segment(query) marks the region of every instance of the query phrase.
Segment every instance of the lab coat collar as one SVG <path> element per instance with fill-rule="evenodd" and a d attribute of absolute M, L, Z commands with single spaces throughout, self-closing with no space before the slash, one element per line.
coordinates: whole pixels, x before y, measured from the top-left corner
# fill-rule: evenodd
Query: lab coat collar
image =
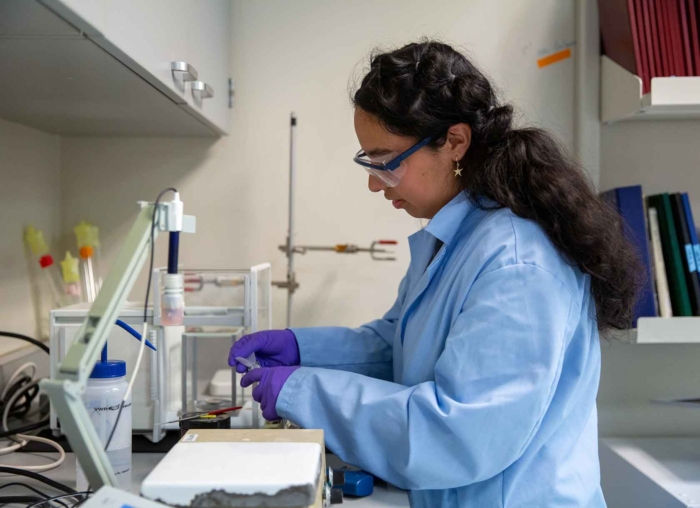
<path fill-rule="evenodd" d="M 437 213 L 425 228 L 424 230 L 445 244 L 449 245 L 454 238 L 459 227 L 464 220 L 471 212 L 475 208 L 464 192 L 461 192 L 441 209 Z"/>

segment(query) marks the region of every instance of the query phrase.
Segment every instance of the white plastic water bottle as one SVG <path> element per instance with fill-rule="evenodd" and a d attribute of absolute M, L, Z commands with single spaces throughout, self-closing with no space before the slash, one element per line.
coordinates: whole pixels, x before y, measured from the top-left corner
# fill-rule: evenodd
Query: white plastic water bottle
<path fill-rule="evenodd" d="M 114 427 L 121 403 L 128 386 L 126 379 L 126 362 L 119 360 L 97 362 L 87 384 L 83 399 L 93 424 L 104 447 Z M 115 433 L 107 451 L 108 458 L 113 469 L 120 488 L 127 491 L 131 490 L 132 456 L 132 418 L 131 395 L 125 402 Z M 88 482 L 77 460 L 77 491 L 82 492 L 88 490 Z"/>

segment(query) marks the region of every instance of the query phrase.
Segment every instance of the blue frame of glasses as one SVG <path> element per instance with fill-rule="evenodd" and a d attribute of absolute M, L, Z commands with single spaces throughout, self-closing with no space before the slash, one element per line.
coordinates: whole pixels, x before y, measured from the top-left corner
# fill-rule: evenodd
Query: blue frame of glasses
<path fill-rule="evenodd" d="M 383 164 L 372 164 L 359 158 L 367 154 L 362 150 L 358 151 L 354 158 L 354 162 L 364 167 L 365 167 L 377 170 L 384 170 L 393 171 L 398 168 L 403 161 L 414 153 L 428 144 L 432 139 L 432 137 L 427 137 L 417 143 L 388 162 Z"/>

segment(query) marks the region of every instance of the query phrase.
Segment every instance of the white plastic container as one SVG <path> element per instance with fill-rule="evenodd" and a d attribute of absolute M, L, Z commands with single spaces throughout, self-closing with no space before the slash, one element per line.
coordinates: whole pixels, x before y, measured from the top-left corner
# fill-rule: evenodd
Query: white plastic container
<path fill-rule="evenodd" d="M 162 298 L 162 324 L 165 326 L 179 326 L 183 324 L 184 316 L 184 279 L 182 273 L 171 274 L 169 273 L 164 276 L 164 288 Z"/>
<path fill-rule="evenodd" d="M 83 398 L 93 424 L 103 445 L 106 445 L 115 423 L 122 399 L 127 389 L 126 372 L 126 362 L 119 360 L 97 362 L 88 382 Z M 132 409 L 130 396 L 125 403 L 115 432 L 109 447 L 107 454 L 121 489 L 129 491 L 131 487 L 132 461 Z M 81 492 L 88 489 L 88 481 L 76 460 L 77 472 L 77 490 Z"/>

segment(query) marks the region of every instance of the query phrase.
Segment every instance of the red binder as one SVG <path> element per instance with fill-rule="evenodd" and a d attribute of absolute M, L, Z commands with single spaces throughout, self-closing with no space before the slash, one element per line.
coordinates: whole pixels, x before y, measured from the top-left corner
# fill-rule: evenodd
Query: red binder
<path fill-rule="evenodd" d="M 696 76 L 700 75 L 700 39 L 699 28 L 698 11 L 695 4 L 696 0 L 689 0 L 689 20 L 691 36 L 691 44 L 693 52 L 694 74 Z M 700 7 L 700 0 L 698 0 L 698 7 Z"/>
<path fill-rule="evenodd" d="M 663 76 L 670 76 L 671 73 L 668 55 L 669 55 L 669 51 L 667 43 L 667 36 L 665 22 L 664 10 L 660 0 L 653 1 L 656 13 L 658 44 L 660 48 L 660 59 Z"/>
<path fill-rule="evenodd" d="M 650 0 L 642 0 L 642 10 L 644 22 L 644 33 L 646 45 L 647 56 L 649 65 L 648 69 L 649 79 L 651 79 L 660 75 L 657 65 L 657 51 L 655 51 L 656 42 L 652 33 L 650 9 Z"/>
<path fill-rule="evenodd" d="M 681 28 L 683 39 L 683 52 L 686 75 L 690 76 L 694 75 L 693 66 L 693 59 L 691 47 L 689 27 L 690 22 L 687 11 L 686 0 L 678 0 L 679 6 Z"/>
<path fill-rule="evenodd" d="M 679 14 L 677 1 L 673 0 L 668 0 L 667 2 L 670 25 L 670 30 L 672 39 L 674 60 L 676 69 L 676 76 L 686 76 L 686 73 L 683 52 L 682 33 L 680 25 L 680 14 Z"/>
<path fill-rule="evenodd" d="M 666 57 L 669 69 L 669 76 L 677 75 L 675 53 L 671 28 L 671 23 L 669 5 L 669 0 L 659 0 L 662 9 L 663 15 L 664 30 L 665 34 L 667 50 Z"/>
<path fill-rule="evenodd" d="M 644 90 L 646 94 L 648 83 L 646 79 L 647 74 L 645 61 L 642 57 L 642 44 L 640 38 L 640 31 L 643 32 L 643 23 L 638 25 L 638 19 L 635 10 L 636 4 L 641 0 L 598 0 L 600 24 L 604 53 L 615 62 L 630 72 L 642 78 Z"/>
<path fill-rule="evenodd" d="M 643 7 L 642 0 L 634 0 L 634 16 L 636 20 L 637 32 L 637 37 L 640 50 L 641 62 L 641 73 L 638 74 L 643 83 L 643 94 L 650 93 L 650 81 L 651 81 L 649 60 L 647 48 L 644 24 Z"/>

